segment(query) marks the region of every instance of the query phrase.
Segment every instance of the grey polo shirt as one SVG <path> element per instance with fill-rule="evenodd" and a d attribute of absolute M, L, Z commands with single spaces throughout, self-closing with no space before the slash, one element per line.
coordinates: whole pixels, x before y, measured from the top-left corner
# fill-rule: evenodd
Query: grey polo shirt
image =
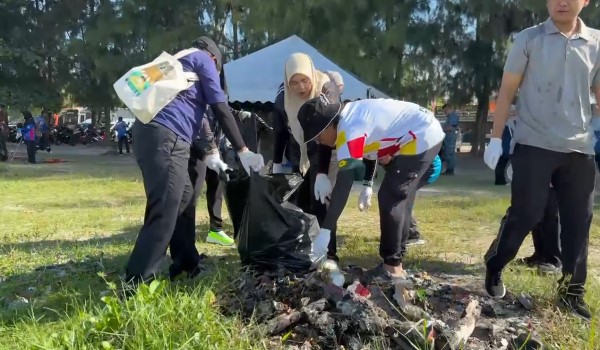
<path fill-rule="evenodd" d="M 600 85 L 600 31 L 589 28 L 580 20 L 580 33 L 568 38 L 558 30 L 549 18 L 546 22 L 527 29 L 517 34 L 505 64 L 504 71 L 523 75 L 517 107 L 518 121 L 514 133 L 514 142 L 560 152 L 576 152 L 594 155 L 594 139 L 591 124 L 592 113 L 590 95 L 590 88 Z"/>

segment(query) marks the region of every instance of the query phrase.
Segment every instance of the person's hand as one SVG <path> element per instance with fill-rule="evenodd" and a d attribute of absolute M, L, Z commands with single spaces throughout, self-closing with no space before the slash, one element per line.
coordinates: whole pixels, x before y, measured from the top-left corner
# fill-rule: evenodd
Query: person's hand
<path fill-rule="evenodd" d="M 208 168 L 218 173 L 221 171 L 225 171 L 229 168 L 228 165 L 221 160 L 219 153 L 214 153 L 210 154 L 205 157 L 204 162 Z"/>
<path fill-rule="evenodd" d="M 358 201 L 358 207 L 360 211 L 368 210 L 371 206 L 371 200 L 373 192 L 372 188 L 371 186 L 363 185 L 363 188 L 359 196 Z"/>
<path fill-rule="evenodd" d="M 274 163 L 272 169 L 272 173 L 275 174 L 282 174 L 283 172 L 283 165 L 280 163 Z"/>
<path fill-rule="evenodd" d="M 238 152 L 238 154 L 241 163 L 247 173 L 250 174 L 250 169 L 258 173 L 264 166 L 264 160 L 262 155 L 252 152 L 245 147 L 245 148 Z"/>
<path fill-rule="evenodd" d="M 314 193 L 316 200 L 320 201 L 322 204 L 326 204 L 326 199 L 330 196 L 332 191 L 332 187 L 331 183 L 326 174 L 318 173 L 316 177 L 314 188 Z"/>
<path fill-rule="evenodd" d="M 502 145 L 502 140 L 499 138 L 491 138 L 489 143 L 484 153 L 484 161 L 490 169 L 495 170 L 497 163 L 503 152 Z"/>
<path fill-rule="evenodd" d="M 253 115 L 250 112 L 246 111 L 240 111 L 238 115 L 239 115 L 239 119 L 242 121 L 246 119 L 251 117 Z"/>

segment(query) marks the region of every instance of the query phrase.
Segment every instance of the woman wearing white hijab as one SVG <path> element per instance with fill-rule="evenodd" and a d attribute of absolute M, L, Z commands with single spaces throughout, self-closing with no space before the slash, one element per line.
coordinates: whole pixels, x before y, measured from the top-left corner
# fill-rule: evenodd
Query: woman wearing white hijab
<path fill-rule="evenodd" d="M 275 103 L 275 114 L 273 122 L 275 134 L 273 164 L 273 173 L 283 173 L 282 159 L 285 155 L 292 165 L 293 171 L 301 173 L 304 177 L 304 181 L 297 195 L 297 205 L 305 212 L 315 215 L 320 223 L 324 218 L 327 210 L 326 199 L 331 193 L 333 182 L 329 179 L 334 179 L 337 171 L 337 162 L 331 160 L 331 148 L 318 146 L 314 141 L 307 144 L 304 143 L 303 132 L 297 117 L 301 106 L 307 101 L 322 94 L 332 99 L 339 99 L 340 95 L 336 85 L 327 74 L 315 69 L 312 59 L 308 55 L 301 53 L 293 53 L 285 63 L 284 81 L 280 87 Z M 331 235 L 329 254 L 331 258 L 336 258 L 335 241 L 335 231 Z M 327 160 L 319 161 L 320 157 Z"/>

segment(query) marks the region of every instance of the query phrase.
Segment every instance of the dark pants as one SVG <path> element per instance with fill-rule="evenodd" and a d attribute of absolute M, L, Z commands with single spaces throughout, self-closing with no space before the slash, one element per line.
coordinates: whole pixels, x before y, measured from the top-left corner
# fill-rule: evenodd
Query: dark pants
<path fill-rule="evenodd" d="M 39 140 L 38 146 L 40 150 L 46 150 L 47 152 L 51 152 L 50 141 L 50 137 L 49 132 L 43 132 L 40 137 Z"/>
<path fill-rule="evenodd" d="M 444 160 L 446 163 L 446 167 L 448 171 L 452 171 L 455 169 L 456 161 L 456 150 L 457 134 L 454 132 L 447 132 L 444 140 L 445 148 L 444 154 L 445 158 Z"/>
<path fill-rule="evenodd" d="M 130 151 L 130 148 L 127 136 L 119 136 L 118 139 L 118 145 L 119 153 L 122 154 L 123 154 L 123 145 L 125 145 L 126 149 L 126 151 L 129 155 Z"/>
<path fill-rule="evenodd" d="M 542 221 L 535 225 L 531 232 L 535 251 L 534 254 L 535 258 L 539 258 L 539 261 L 557 266 L 561 263 L 560 240 L 559 211 L 556 190 L 552 187 L 549 192 L 548 198 L 544 212 Z"/>
<path fill-rule="evenodd" d="M 420 239 L 421 236 L 417 225 L 418 225 L 416 220 L 412 214 L 412 206 L 411 209 L 411 213 L 409 229 L 408 239 Z M 430 179 L 433 175 L 435 171 L 433 164 L 430 164 L 429 168 L 425 173 L 420 179 L 417 187 L 417 191 L 430 183 Z M 439 156 L 439 151 L 438 154 Z M 441 155 L 440 158 L 441 160 Z"/>
<path fill-rule="evenodd" d="M 298 190 L 298 192 L 295 198 L 295 204 L 306 213 L 315 215 L 319 224 L 321 226 L 327 213 L 327 206 L 315 198 L 314 193 L 314 186 L 317 174 L 318 174 L 318 158 L 315 154 L 310 160 L 311 166 L 304 177 L 304 181 Z M 328 248 L 328 257 L 337 257 L 337 241 L 336 237 L 337 227 L 331 231 L 330 242 Z"/>
<path fill-rule="evenodd" d="M 543 263 L 548 263 L 557 266 L 561 264 L 560 242 L 559 212 L 556 191 L 554 188 L 550 188 L 542 220 L 533 227 L 531 231 L 534 248 L 533 260 Z M 501 220 L 501 227 L 507 221 L 507 214 Z"/>
<path fill-rule="evenodd" d="M 200 181 L 206 181 L 206 195 L 208 210 L 210 221 L 210 231 L 221 231 L 223 228 L 222 211 L 223 197 L 225 189 L 225 183 L 221 181 L 217 172 L 208 168 L 201 162 L 199 162 L 198 170 Z"/>
<path fill-rule="evenodd" d="M 510 158 L 509 156 L 502 155 L 499 159 L 495 169 L 495 184 L 498 185 L 503 185 L 507 184 L 507 181 L 505 175 L 506 169 L 508 165 Z"/>
<path fill-rule="evenodd" d="M 28 162 L 31 163 L 36 163 L 36 158 L 37 144 L 35 140 L 27 140 L 25 141 L 27 152 L 28 158 Z"/>
<path fill-rule="evenodd" d="M 516 255 L 524 239 L 534 226 L 542 221 L 549 193 L 548 187 L 551 182 L 556 190 L 560 219 L 561 258 L 563 266 L 563 276 L 570 281 L 569 290 L 573 293 L 582 293 L 586 279 L 589 233 L 593 212 L 593 195 L 595 183 L 595 164 L 593 156 L 577 153 L 561 153 L 524 145 L 517 144 L 511 159 L 514 174 L 511 186 L 511 206 L 507 209 L 506 220 L 501 224 L 498 235 L 485 255 L 487 269 L 493 272 L 502 270 Z"/>
<path fill-rule="evenodd" d="M 133 127 L 133 134 L 137 141 L 134 145 L 135 156 L 142 173 L 147 200 L 144 223 L 140 231 L 126 268 L 126 279 L 138 282 L 155 278 L 169 246 L 173 263 L 184 271 L 191 271 L 196 267 L 200 257 L 194 244 L 195 240 L 194 218 L 195 208 L 194 198 L 197 198 L 189 170 L 193 165 L 190 161 L 190 145 L 168 129 L 156 123 L 143 124 L 137 120 Z"/>
<path fill-rule="evenodd" d="M 598 169 L 600 172 L 600 154 L 596 154 L 595 157 L 595 161 Z"/>
<path fill-rule="evenodd" d="M 8 136 L 8 130 L 3 130 L 1 126 L 0 129 L 0 160 L 5 161 L 8 159 L 8 152 L 6 144 Z"/>
<path fill-rule="evenodd" d="M 412 209 L 417 191 L 422 179 L 428 171 L 432 162 L 440 150 L 440 144 L 423 153 L 412 156 L 401 155 L 394 158 L 385 168 L 386 172 L 378 193 L 381 237 L 380 244 L 380 254 L 386 265 L 397 266 L 401 264 L 406 251 L 406 245 L 409 235 Z"/>

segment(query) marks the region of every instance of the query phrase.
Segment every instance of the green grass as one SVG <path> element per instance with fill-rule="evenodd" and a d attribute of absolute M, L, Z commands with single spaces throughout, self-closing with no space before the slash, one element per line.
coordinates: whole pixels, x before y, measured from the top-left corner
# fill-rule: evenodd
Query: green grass
<path fill-rule="evenodd" d="M 273 349 L 255 326 L 243 324 L 240 320 L 221 316 L 214 304 L 216 295 L 236 274 L 236 249 L 217 247 L 203 243 L 207 229 L 205 198 L 201 198 L 198 213 L 198 249 L 209 254 L 215 271 L 212 276 L 190 282 L 162 283 L 150 285 L 125 303 L 117 302 L 112 290 L 117 284 L 143 218 L 145 199 L 139 171 L 131 160 L 107 156 L 93 158 L 72 157 L 73 163 L 37 165 L 33 166 L 0 164 L 0 337 L 0 349 Z M 470 171 L 461 176 L 440 179 L 431 189 L 450 191 L 445 193 L 423 193 L 415 206 L 415 215 L 428 244 L 410 250 L 407 267 L 472 274 L 478 279 L 482 278 L 482 256 L 497 232 L 499 220 L 508 205 L 508 188 L 491 186 L 492 172 Z M 506 274 L 507 285 L 515 294 L 524 291 L 535 297 L 537 308 L 533 312 L 544 321 L 539 332 L 548 343 L 564 349 L 600 349 L 598 316 L 592 326 L 585 326 L 566 315 L 561 315 L 553 305 L 555 282 L 553 278 L 541 277 L 526 269 L 514 266 Z M 358 263 L 368 267 L 378 262 L 379 227 L 376 204 L 367 214 L 358 212 L 355 197 L 350 200 L 340 224 L 340 254 L 344 263 Z M 600 284 L 597 279 L 600 269 L 600 229 L 595 219 L 591 235 L 587 299 L 596 315 L 600 313 Z M 527 238 L 520 255 L 531 253 L 531 242 Z M 15 301 L 21 297 L 31 301 L 17 308 Z"/>

